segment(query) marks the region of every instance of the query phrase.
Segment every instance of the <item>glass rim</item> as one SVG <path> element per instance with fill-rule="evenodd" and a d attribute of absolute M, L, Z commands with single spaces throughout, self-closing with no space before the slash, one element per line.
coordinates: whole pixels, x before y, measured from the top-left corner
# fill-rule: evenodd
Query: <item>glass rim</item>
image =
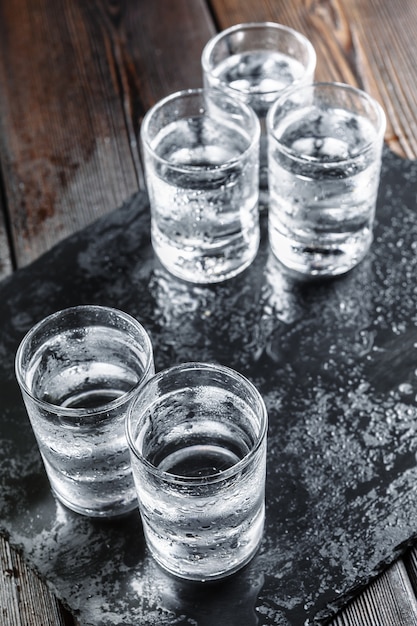
<path fill-rule="evenodd" d="M 386 127 L 386 115 L 380 103 L 372 96 L 360 88 L 341 82 L 321 81 L 323 82 L 314 82 L 307 84 L 294 84 L 286 88 L 279 97 L 272 105 L 269 110 L 266 117 L 266 126 L 268 136 L 273 139 L 281 151 L 295 161 L 326 166 L 335 165 L 341 165 L 354 162 L 368 152 L 384 138 Z M 282 143 L 280 139 L 275 133 L 273 121 L 277 109 L 292 95 L 303 90 L 312 90 L 318 89 L 331 89 L 349 92 L 360 97 L 370 105 L 376 114 L 377 123 L 374 125 L 376 130 L 376 135 L 365 143 L 358 153 L 350 157 L 339 160 L 329 160 L 323 163 L 317 158 L 306 155 L 300 154 Z"/>
<path fill-rule="evenodd" d="M 317 54 L 310 40 L 302 33 L 291 27 L 275 22 L 267 21 L 261 22 L 248 22 L 233 25 L 219 32 L 210 39 L 204 46 L 201 57 L 201 61 L 203 72 L 209 75 L 213 75 L 215 68 L 210 61 L 210 57 L 215 47 L 219 42 L 238 31 L 244 31 L 268 29 L 284 32 L 289 35 L 291 35 L 304 46 L 308 54 L 308 62 L 304 70 L 303 76 L 295 80 L 292 84 L 299 84 L 305 82 L 305 76 L 314 73 L 317 62 Z M 243 94 L 240 90 L 230 85 L 224 81 L 220 81 L 220 84 L 226 88 L 230 93 Z M 269 91 L 263 91 L 262 94 L 266 96 L 277 92 L 273 89 Z"/>
<path fill-rule="evenodd" d="M 150 336 L 141 323 L 129 314 L 113 307 L 98 305 L 76 305 L 59 310 L 45 317 L 33 325 L 23 337 L 18 347 L 15 358 L 15 373 L 17 381 L 22 391 L 35 403 L 40 407 L 59 416 L 89 417 L 110 411 L 130 401 L 144 381 L 148 376 L 153 363 L 153 350 Z M 77 311 L 95 311 L 112 314 L 123 319 L 139 331 L 144 342 L 144 351 L 152 358 L 148 358 L 140 380 L 129 390 L 111 401 L 94 408 L 64 407 L 36 397 L 29 388 L 23 375 L 23 368 L 22 364 L 24 351 L 31 339 L 41 330 L 57 320 Z"/>
<path fill-rule="evenodd" d="M 152 117 L 166 105 L 173 101 L 185 98 L 201 97 L 205 94 L 213 93 L 241 108 L 252 122 L 254 127 L 253 132 L 249 136 L 250 141 L 247 147 L 236 157 L 229 159 L 223 163 L 217 164 L 210 164 L 203 166 L 206 172 L 217 172 L 228 169 L 234 166 L 242 160 L 251 151 L 260 140 L 261 130 L 258 118 L 252 108 L 241 100 L 237 101 L 220 89 L 214 88 L 199 87 L 183 89 L 172 93 L 159 100 L 147 111 L 142 121 L 140 129 L 140 137 L 142 144 L 155 160 L 162 164 L 164 164 L 177 171 L 187 173 L 196 173 L 201 171 L 201 165 L 188 165 L 172 163 L 169 159 L 164 158 L 157 154 L 151 144 L 148 130 Z"/>
<path fill-rule="evenodd" d="M 266 438 L 268 425 L 268 416 L 266 406 L 262 396 L 253 383 L 241 373 L 229 367 L 214 363 L 191 361 L 170 367 L 157 373 L 144 383 L 128 410 L 125 424 L 126 436 L 129 448 L 139 462 L 154 476 L 168 483 L 186 486 L 214 484 L 229 479 L 246 467 L 257 453 Z M 133 423 L 134 411 L 146 390 L 167 376 L 172 376 L 180 372 L 202 370 L 216 372 L 220 372 L 246 386 L 257 400 L 261 411 L 259 433 L 254 444 L 244 457 L 226 470 L 206 476 L 184 476 L 161 470 L 145 458 L 138 450 L 133 435 Z M 146 406 L 153 406 L 152 402 Z M 141 411 L 142 416 L 146 411 Z"/>

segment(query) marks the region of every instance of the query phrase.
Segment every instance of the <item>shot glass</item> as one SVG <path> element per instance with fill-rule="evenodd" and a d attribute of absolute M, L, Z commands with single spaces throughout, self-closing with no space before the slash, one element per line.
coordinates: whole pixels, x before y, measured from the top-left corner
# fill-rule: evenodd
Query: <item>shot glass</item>
<path fill-rule="evenodd" d="M 50 315 L 34 326 L 23 339 L 16 354 L 16 375 L 50 483 L 53 492 L 64 505 L 77 512 L 91 517 L 109 517 L 123 514 L 138 506 L 125 433 L 125 424 L 127 408 L 140 387 L 154 372 L 153 354 L 150 338 L 139 322 L 122 311 L 100 306 L 76 306 Z"/>
<path fill-rule="evenodd" d="M 264 497 L 266 449 L 267 414 L 263 400 L 256 388 L 238 372 L 222 366 L 202 363 L 186 363 L 161 372 L 146 383 L 132 405 L 127 418 L 127 435 L 145 535 L 150 551 L 161 566 L 175 575 L 190 580 L 202 581 L 218 579 L 237 571 L 252 558 L 261 541 L 264 522 Z"/>
<path fill-rule="evenodd" d="M 204 47 L 201 60 L 205 87 L 218 88 L 250 105 L 256 113 L 261 123 L 259 188 L 260 186 L 260 208 L 266 208 L 268 201 L 267 145 L 265 124 L 266 114 L 272 104 L 286 88 L 292 84 L 308 83 L 313 80 L 316 63 L 316 54 L 312 45 L 304 35 L 286 26 L 272 22 L 253 22 L 234 25 L 214 36 Z"/>
<path fill-rule="evenodd" d="M 302 274 L 314 276 L 335 276 L 346 272 L 359 263 L 369 250 L 373 237 L 373 226 L 380 174 L 382 149 L 386 122 L 384 113 L 380 105 L 366 93 L 351 86 L 335 83 L 317 83 L 290 88 L 274 103 L 268 114 L 270 204 L 269 209 L 269 238 L 272 251 L 285 266 Z"/>
<path fill-rule="evenodd" d="M 253 260 L 258 250 L 260 236 L 258 207 L 259 135 L 259 122 L 251 109 L 242 102 L 234 100 L 220 91 L 196 89 L 177 92 L 160 101 L 146 114 L 141 127 L 141 138 L 151 210 L 151 232 L 153 247 L 162 264 L 173 274 L 182 279 L 196 283 L 213 283 L 222 281 L 243 271 Z"/>

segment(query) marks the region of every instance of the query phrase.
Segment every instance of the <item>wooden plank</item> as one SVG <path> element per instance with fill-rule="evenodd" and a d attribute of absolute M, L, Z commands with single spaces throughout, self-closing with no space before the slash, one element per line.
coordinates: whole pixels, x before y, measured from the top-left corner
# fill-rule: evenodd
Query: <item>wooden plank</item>
<path fill-rule="evenodd" d="M 376 0 L 293 0 L 289 2 L 272 2 L 268 0 L 241 2 L 237 0 L 210 0 L 219 30 L 238 22 L 270 20 L 286 24 L 305 34 L 311 41 L 317 52 L 318 58 L 316 80 L 337 80 L 361 87 L 374 96 L 383 106 L 388 118 L 386 140 L 391 149 L 401 156 L 414 159 L 417 155 L 417 76 L 413 55 L 409 52 L 415 48 L 415 34 L 417 30 L 417 3 L 394 0 L 383 2 Z"/>
<path fill-rule="evenodd" d="M 203 45 L 214 31 L 203 0 L 176 0 L 175 4 L 160 0 L 128 0 L 124 3 L 88 2 L 81 0 L 0 0 L 0 153 L 17 266 L 24 266 L 60 240 L 104 214 L 118 207 L 138 189 L 144 185 L 137 145 L 137 133 L 143 113 L 160 97 L 179 88 L 201 84 L 200 56 Z"/>
<path fill-rule="evenodd" d="M 366 589 L 351 602 L 347 606 L 336 618 L 330 622 L 329 626 L 417 626 L 417 604 L 413 589 L 405 566 L 403 561 L 399 560 L 370 584 Z"/>
<path fill-rule="evenodd" d="M 27 567 L 18 552 L 11 549 L 8 543 L 4 538 L 0 536 L 0 565 L 1 569 L 0 584 L 0 623 L 9 626 L 75 626 L 75 622 L 67 611 L 65 611 L 49 591 L 41 580 L 31 571 Z"/>
<path fill-rule="evenodd" d="M 417 595 L 417 543 L 409 550 L 404 560 L 407 571 L 409 575 L 412 587 L 415 595 Z"/>
<path fill-rule="evenodd" d="M 6 227 L 5 216 L 5 210 L 2 205 L 2 199 L 0 194 L 0 280 L 11 274 L 13 270 L 12 258 L 8 235 Z"/>

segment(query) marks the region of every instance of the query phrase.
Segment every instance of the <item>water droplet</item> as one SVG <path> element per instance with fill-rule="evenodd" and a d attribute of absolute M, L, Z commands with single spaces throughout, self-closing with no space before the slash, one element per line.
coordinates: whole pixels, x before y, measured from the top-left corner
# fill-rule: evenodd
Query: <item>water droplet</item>
<path fill-rule="evenodd" d="M 413 393 L 413 388 L 411 384 L 407 383 L 401 383 L 398 388 L 399 392 L 405 395 L 409 395 Z"/>

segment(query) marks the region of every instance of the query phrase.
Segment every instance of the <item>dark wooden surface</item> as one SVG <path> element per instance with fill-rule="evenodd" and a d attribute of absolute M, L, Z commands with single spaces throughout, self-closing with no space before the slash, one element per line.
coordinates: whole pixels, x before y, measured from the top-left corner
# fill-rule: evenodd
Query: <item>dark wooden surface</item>
<path fill-rule="evenodd" d="M 387 113 L 386 144 L 399 155 L 413 160 L 417 154 L 417 79 L 416 58 L 417 3 L 412 0 L 213 0 L 0 0 L 0 278 L 33 261 L 56 243 L 119 206 L 145 183 L 136 138 L 143 115 L 156 100 L 179 88 L 201 86 L 200 52 L 213 33 L 237 22 L 271 20 L 290 25 L 308 36 L 318 53 L 317 80 L 338 80 L 362 87 L 379 100 Z M 331 626 L 417 626 L 417 549 L 412 549 L 358 596 L 333 622 Z M 3 538 L 0 543 L 0 623 L 9 626 L 71 626 L 76 623 Z"/>

